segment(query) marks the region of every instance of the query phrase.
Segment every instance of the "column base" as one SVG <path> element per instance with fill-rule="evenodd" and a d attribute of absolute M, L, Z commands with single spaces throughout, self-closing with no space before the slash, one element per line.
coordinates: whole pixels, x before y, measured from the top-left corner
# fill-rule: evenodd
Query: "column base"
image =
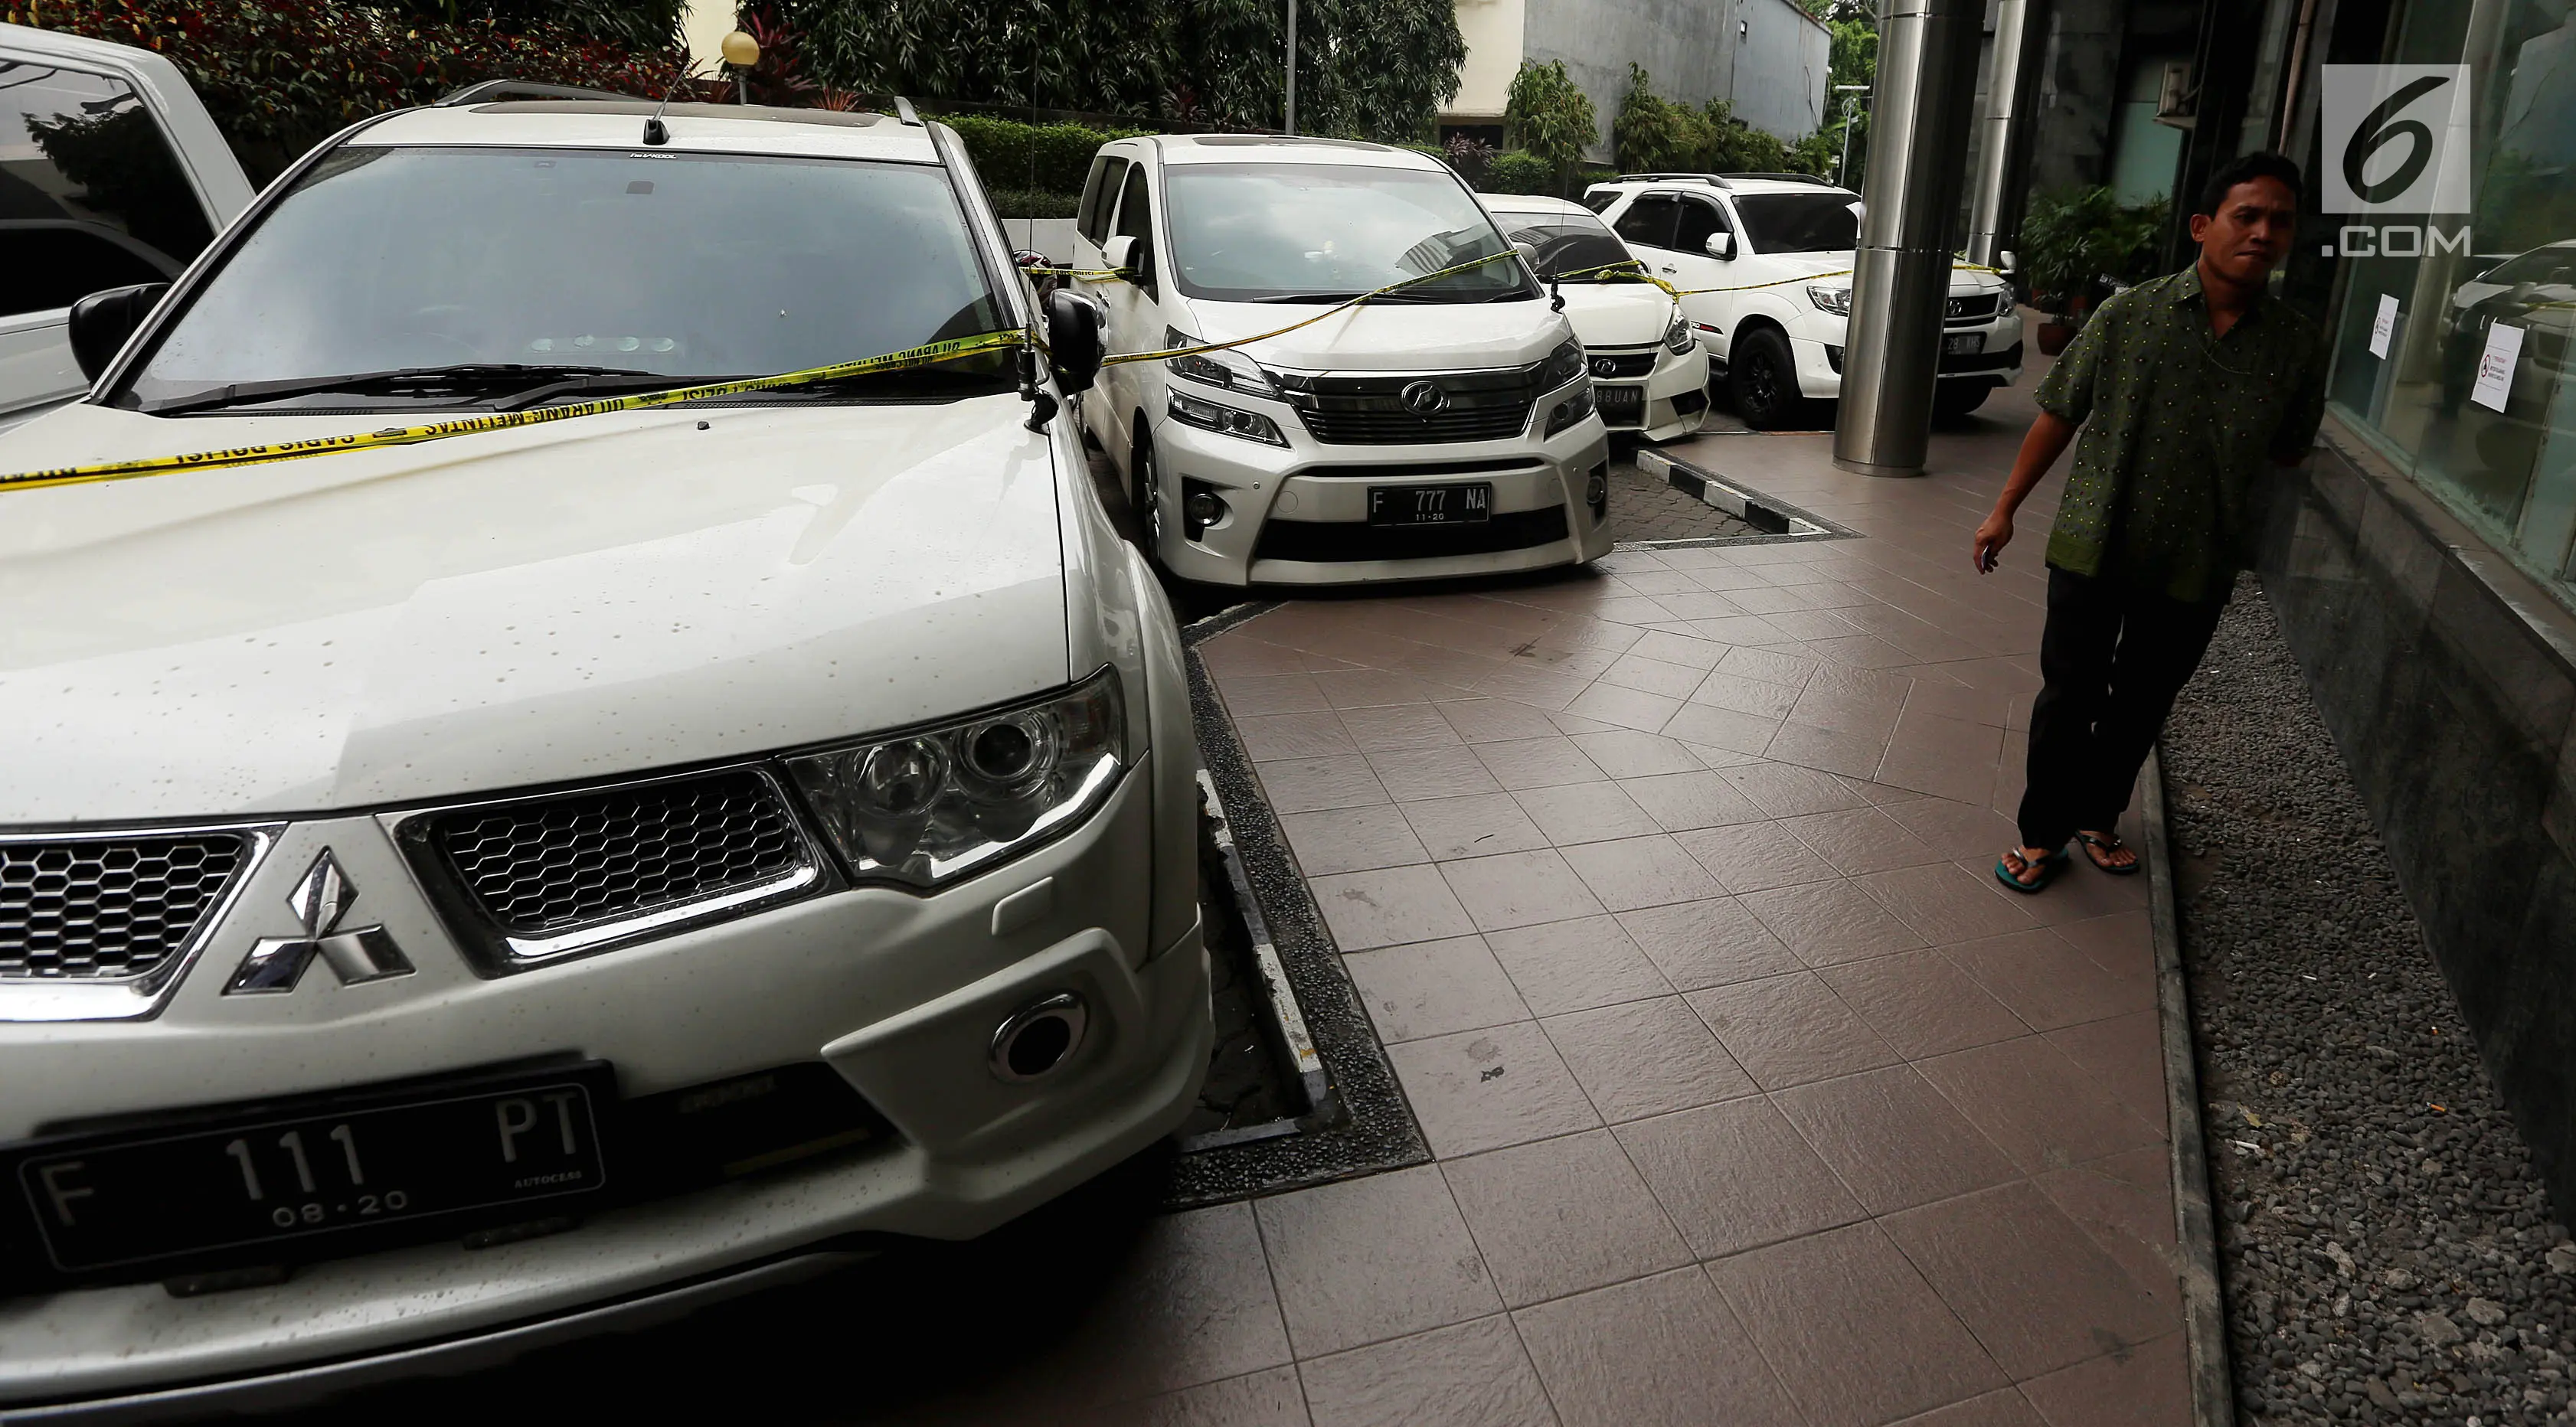
<path fill-rule="evenodd" d="M 1918 478 L 1925 475 L 1925 468 L 1919 465 L 1880 464 L 1846 459 L 1836 456 L 1831 461 L 1835 467 L 1860 475 L 1881 478 Z"/>

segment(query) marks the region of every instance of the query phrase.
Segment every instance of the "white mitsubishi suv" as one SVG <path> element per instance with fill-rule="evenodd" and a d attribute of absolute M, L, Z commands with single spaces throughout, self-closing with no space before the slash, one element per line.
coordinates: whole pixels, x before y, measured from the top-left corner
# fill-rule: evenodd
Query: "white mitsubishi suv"
<path fill-rule="evenodd" d="M 1695 331 L 1721 370 L 1739 415 L 1757 429 L 1792 426 L 1812 418 L 1814 402 L 1838 398 L 1858 232 L 1859 195 L 1804 174 L 1641 174 L 1590 186 L 1584 199 L 1664 282 L 1685 292 L 1682 303 Z M 1962 265 L 1951 273 L 1933 414 L 1951 420 L 1976 409 L 1994 389 L 2018 380 L 2023 356 L 2021 324 L 2008 284 L 1998 274 Z"/>
<path fill-rule="evenodd" d="M 0 441 L 0 1172 L 0 1419 L 34 1405 L 211 1405 L 496 1353 L 844 1264 L 854 1232 L 962 1238 L 996 1226 L 1168 1135 L 1193 1106 L 1213 1037 L 1195 862 L 1195 749 L 1179 639 L 1163 595 L 1094 495 L 1062 395 L 1082 387 L 1099 353 L 1090 308 L 1062 295 L 1046 317 L 1053 375 L 1028 356 L 1033 302 L 955 135 L 899 114 L 507 98 L 404 111 L 359 125 L 305 157 L 175 281 L 86 298 L 69 319 L 93 388 Z M 461 418 L 476 434 L 103 483 L 9 487 L 12 473 L 339 438 Z M 812 368 L 998 333 L 965 359 L 649 408 L 515 413 Z"/>

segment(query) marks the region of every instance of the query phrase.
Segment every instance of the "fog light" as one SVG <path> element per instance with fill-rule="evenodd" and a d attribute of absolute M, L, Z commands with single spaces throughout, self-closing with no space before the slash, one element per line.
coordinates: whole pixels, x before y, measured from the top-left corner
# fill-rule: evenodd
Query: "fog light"
<path fill-rule="evenodd" d="M 1230 508 L 1215 486 L 1205 482 L 1185 478 L 1183 482 L 1182 511 L 1185 539 L 1198 542 L 1208 529 L 1224 521 L 1230 513 Z"/>
<path fill-rule="evenodd" d="M 1080 996 L 1070 992 L 1053 995 L 1023 1007 L 997 1029 L 990 1047 L 990 1067 L 998 1079 L 1021 1084 L 1044 1077 L 1065 1063 L 1081 1047 L 1087 1028 L 1088 1008 Z"/>
<path fill-rule="evenodd" d="M 1587 479 L 1585 490 L 1586 501 L 1597 521 L 1605 517 L 1609 490 L 1608 471 L 1606 465 L 1595 467 Z"/>

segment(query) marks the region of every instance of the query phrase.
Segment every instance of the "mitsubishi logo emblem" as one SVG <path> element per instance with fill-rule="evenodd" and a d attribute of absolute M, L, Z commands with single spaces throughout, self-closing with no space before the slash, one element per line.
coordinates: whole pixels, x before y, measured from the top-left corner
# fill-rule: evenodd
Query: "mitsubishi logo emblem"
<path fill-rule="evenodd" d="M 358 898 L 358 889 L 347 879 L 327 846 L 316 858 L 287 900 L 302 924 L 303 936 L 288 938 L 264 938 L 257 941 L 227 984 L 224 994 L 290 993 L 317 954 L 346 986 L 412 974 L 413 967 L 381 924 L 341 930 L 339 925 Z"/>
<path fill-rule="evenodd" d="M 1399 391 L 1399 400 L 1408 411 L 1420 417 L 1429 417 L 1446 408 L 1448 399 L 1444 390 L 1429 380 L 1417 380 L 1406 385 Z"/>

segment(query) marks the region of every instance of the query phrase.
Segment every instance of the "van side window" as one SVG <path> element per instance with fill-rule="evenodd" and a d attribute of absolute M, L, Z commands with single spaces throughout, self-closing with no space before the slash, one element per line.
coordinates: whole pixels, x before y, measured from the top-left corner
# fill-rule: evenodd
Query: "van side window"
<path fill-rule="evenodd" d="M 1137 238 L 1131 265 L 1135 273 L 1135 280 L 1140 287 L 1151 287 L 1154 272 L 1152 231 L 1148 193 L 1148 170 L 1139 163 L 1129 168 L 1117 215 L 1117 235 Z"/>
<path fill-rule="evenodd" d="M 121 81 L 33 59 L 0 60 L 0 271 L 10 278 L 0 285 L 0 316 L 66 307 L 91 292 L 138 283 L 168 281 L 212 239 L 212 228 L 168 140 L 140 97 Z"/>
<path fill-rule="evenodd" d="M 1682 200 L 1678 231 L 1673 247 L 1678 251 L 1691 254 L 1704 254 L 1708 238 L 1717 233 L 1733 231 L 1722 211 L 1712 202 L 1694 198 Z"/>
<path fill-rule="evenodd" d="M 1078 212 L 1077 227 L 1081 235 L 1096 245 L 1105 239 L 1111 209 L 1130 161 L 1122 156 L 1102 155 L 1096 157 L 1089 173 Z"/>
<path fill-rule="evenodd" d="M 1669 195 L 1646 195 L 1638 198 L 1613 226 L 1619 236 L 1634 244 L 1668 250 L 1674 247 L 1674 234 L 1679 215 L 1679 200 Z"/>

